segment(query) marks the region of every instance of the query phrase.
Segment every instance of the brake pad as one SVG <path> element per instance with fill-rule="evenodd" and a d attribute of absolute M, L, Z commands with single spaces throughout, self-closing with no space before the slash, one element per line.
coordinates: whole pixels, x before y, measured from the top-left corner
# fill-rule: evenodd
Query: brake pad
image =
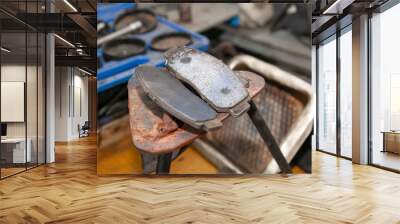
<path fill-rule="evenodd" d="M 129 104 L 128 102 L 130 124 L 132 139 L 136 149 L 153 154 L 161 154 L 171 152 L 186 146 L 192 142 L 202 134 L 202 131 L 191 127 L 187 124 L 180 126 L 174 121 L 169 113 L 167 113 L 144 92 L 143 88 L 135 75 L 132 75 L 128 84 L 128 94 Z M 264 78 L 254 73 L 246 71 L 238 71 L 237 74 L 242 78 L 248 81 L 248 87 L 249 97 L 253 98 L 262 91 L 265 85 L 265 81 Z M 217 118 L 218 121 L 222 122 L 229 117 L 229 113 L 218 113 Z"/>
<path fill-rule="evenodd" d="M 210 55 L 194 49 L 185 47 L 169 49 L 165 54 L 166 62 L 167 67 L 175 77 L 183 81 L 195 89 L 199 95 L 217 111 L 220 112 L 228 112 L 235 117 L 239 116 L 249 109 L 249 94 L 242 81 L 229 67 L 219 60 Z"/>
<path fill-rule="evenodd" d="M 166 71 L 160 70 L 152 66 L 147 65 L 143 65 L 135 68 L 135 75 L 143 88 L 146 94 L 158 105 L 170 114 L 175 117 L 194 128 L 208 131 L 213 130 L 222 126 L 220 121 L 216 120 L 217 114 L 210 106 L 199 97 L 186 88 L 181 82 Z"/>

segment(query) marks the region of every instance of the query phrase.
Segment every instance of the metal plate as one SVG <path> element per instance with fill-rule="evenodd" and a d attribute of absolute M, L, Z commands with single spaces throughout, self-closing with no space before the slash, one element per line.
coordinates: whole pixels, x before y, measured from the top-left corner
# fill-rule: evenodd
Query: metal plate
<path fill-rule="evenodd" d="M 182 32 L 175 32 L 171 33 L 168 33 L 160 35 L 154 38 L 151 43 L 151 48 L 154 50 L 163 52 L 174 47 L 180 47 L 189 46 L 193 42 L 190 34 Z"/>
<path fill-rule="evenodd" d="M 117 17 L 114 23 L 114 26 L 115 30 L 119 30 L 126 27 L 127 26 L 132 23 L 137 21 L 141 21 L 143 25 L 142 26 L 139 30 L 135 31 L 135 33 L 145 33 L 151 31 L 156 28 L 157 24 L 157 20 L 154 14 L 150 11 L 142 9 L 131 9 L 125 11 Z"/>
<path fill-rule="evenodd" d="M 180 127 L 178 125 L 171 117 L 168 113 L 167 113 L 150 98 L 144 91 L 136 77 L 133 75 L 129 81 L 128 86 L 129 104 L 128 102 L 131 132 L 133 142 L 137 149 L 154 154 L 160 154 L 170 152 L 181 148 L 187 145 L 204 133 L 187 125 Z M 239 76 L 249 81 L 248 90 L 250 99 L 255 96 L 264 88 L 265 83 L 263 78 L 251 72 L 236 72 Z M 216 119 L 221 122 L 229 117 L 229 113 L 218 113 Z"/>
<path fill-rule="evenodd" d="M 139 39 L 129 38 L 124 38 L 120 39 L 116 39 L 112 41 L 106 43 L 103 47 L 103 56 L 106 61 L 117 60 L 122 60 L 126 58 L 145 53 L 145 42 Z"/>
<path fill-rule="evenodd" d="M 191 48 L 183 47 L 171 49 L 164 54 L 167 60 L 166 64 L 168 68 L 177 78 L 182 80 L 187 83 L 195 89 L 205 101 L 206 101 L 215 109 L 219 112 L 228 112 L 236 117 L 247 111 L 249 107 L 248 100 L 248 93 L 245 87 L 237 75 L 226 65 L 221 61 L 208 54 L 201 52 Z"/>
<path fill-rule="evenodd" d="M 275 66 L 248 55 L 241 55 L 233 58 L 229 65 L 231 69 L 239 68 L 253 71 L 262 76 L 266 81 L 265 86 L 261 92 L 252 100 L 257 106 L 264 119 L 280 146 L 282 152 L 285 156 L 287 161 L 291 161 L 299 149 L 311 132 L 313 121 L 313 110 L 314 100 L 311 85 L 297 77 Z M 209 132 L 204 139 L 211 147 L 225 158 L 238 167 L 245 173 L 268 173 L 270 174 L 279 172 L 279 167 L 269 152 L 269 150 L 249 117 L 245 115 L 237 119 L 228 119 L 223 123 L 223 127 L 215 132 Z"/>
<path fill-rule="evenodd" d="M 217 114 L 211 107 L 188 89 L 178 80 L 165 71 L 162 71 L 152 66 L 147 65 L 143 65 L 135 68 L 135 75 L 141 84 L 144 90 L 154 102 L 166 111 L 175 117 L 194 128 L 206 130 L 207 131 L 215 129 L 222 126 L 221 122 L 211 121 L 216 118 Z"/>

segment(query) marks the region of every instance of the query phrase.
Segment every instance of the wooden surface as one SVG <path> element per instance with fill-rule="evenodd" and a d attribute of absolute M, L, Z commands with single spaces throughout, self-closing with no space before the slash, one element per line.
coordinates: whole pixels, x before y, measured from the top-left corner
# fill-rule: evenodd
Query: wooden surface
<path fill-rule="evenodd" d="M 384 146 L 383 151 L 388 152 L 397 153 L 395 154 L 400 154 L 400 132 L 382 132 L 383 134 L 383 139 L 384 143 L 383 148 Z"/>
<path fill-rule="evenodd" d="M 400 223 L 400 175 L 368 166 L 352 165 L 350 161 L 341 159 L 318 152 L 313 152 L 313 175 L 304 174 L 287 177 L 276 176 L 254 177 L 192 177 L 154 178 L 123 176 L 109 177 L 97 177 L 96 172 L 96 139 L 92 137 L 68 144 L 57 145 L 56 156 L 56 163 L 40 167 L 0 181 L 0 223 L 38 223 L 42 222 L 63 223 L 386 223 Z"/>
<path fill-rule="evenodd" d="M 142 164 L 140 155 L 131 141 L 131 137 L 129 125 L 129 119 L 127 115 L 111 123 L 102 129 L 99 133 L 99 146 L 97 150 L 97 174 L 101 175 L 124 174 L 141 174 L 143 170 L 142 168 Z M 218 172 L 217 168 L 193 148 L 189 148 L 171 163 L 171 174 L 191 174 L 195 173 L 200 174 L 215 174 Z"/>
<path fill-rule="evenodd" d="M 25 167 L 9 167 L 5 168 L 0 168 L 1 170 L 1 176 L 2 178 L 12 175 L 16 173 L 21 172 L 25 170 Z"/>

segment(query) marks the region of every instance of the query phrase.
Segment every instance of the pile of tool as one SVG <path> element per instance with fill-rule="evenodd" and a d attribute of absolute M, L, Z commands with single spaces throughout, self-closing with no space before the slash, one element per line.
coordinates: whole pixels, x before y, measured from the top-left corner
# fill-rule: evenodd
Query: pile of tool
<path fill-rule="evenodd" d="M 233 71 L 221 61 L 206 53 L 187 47 L 172 48 L 165 53 L 166 67 L 162 69 L 147 65 L 138 66 L 128 84 L 130 125 L 133 143 L 143 156 L 149 155 L 157 155 L 156 173 L 161 174 L 168 173 L 173 153 L 187 146 L 200 136 L 210 131 L 216 131 L 224 125 L 223 121 L 229 117 L 237 118 L 247 112 L 252 122 L 263 139 L 273 157 L 278 164 L 282 173 L 290 173 L 290 167 L 266 123 L 263 119 L 252 99 L 264 88 L 265 84 L 264 78 L 252 72 L 246 71 Z"/>
<path fill-rule="evenodd" d="M 191 31 L 181 26 L 153 13 L 152 11 L 145 9 L 137 8 L 135 4 L 118 4 L 111 6 L 101 6 L 97 24 L 98 38 L 97 43 L 98 71 L 97 75 L 98 81 L 98 91 L 102 96 L 106 95 L 110 92 L 116 92 L 115 88 L 125 87 L 131 75 L 131 70 L 142 64 L 150 64 L 159 67 L 164 67 L 163 53 L 172 47 L 187 46 L 204 51 L 208 50 L 209 41 L 205 36 Z M 100 117 L 104 118 L 103 113 Z"/>

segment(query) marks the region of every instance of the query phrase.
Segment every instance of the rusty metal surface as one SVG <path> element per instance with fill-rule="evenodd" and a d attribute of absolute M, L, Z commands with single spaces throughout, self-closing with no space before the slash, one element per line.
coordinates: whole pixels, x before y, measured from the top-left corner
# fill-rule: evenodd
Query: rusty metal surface
<path fill-rule="evenodd" d="M 190 45 L 193 42 L 190 34 L 182 32 L 175 32 L 171 33 L 168 33 L 160 35 L 154 38 L 151 43 L 151 47 L 153 50 L 160 51 L 164 52 L 171 48 L 176 47 L 181 47 Z"/>
<path fill-rule="evenodd" d="M 132 139 L 137 149 L 156 154 L 169 152 L 180 148 L 188 144 L 198 136 L 192 132 L 186 131 L 179 127 L 170 115 L 165 112 L 146 95 L 135 76 L 132 76 L 128 84 L 128 91 L 129 99 L 128 103 L 130 118 L 130 124 L 132 135 Z"/>
<path fill-rule="evenodd" d="M 162 110 L 159 106 L 148 97 L 135 76 L 132 76 L 128 83 L 129 105 L 130 128 L 131 128 L 132 139 L 137 149 L 154 154 L 158 154 L 170 152 L 181 148 L 189 144 L 195 139 L 205 133 L 192 128 L 187 125 L 179 126 L 177 122 L 167 113 Z M 256 96 L 263 88 L 265 83 L 263 78 L 251 72 L 241 71 L 236 73 L 242 78 L 248 80 L 248 90 L 250 98 Z M 222 122 L 231 115 L 228 113 L 218 113 L 216 120 Z"/>
<path fill-rule="evenodd" d="M 183 47 L 168 50 L 165 54 L 167 68 L 179 79 L 192 86 L 203 99 L 219 112 L 228 112 L 234 116 L 238 116 L 249 110 L 248 99 L 248 93 L 242 82 L 240 80 L 231 69 L 221 61 L 206 53 L 191 48 Z"/>

